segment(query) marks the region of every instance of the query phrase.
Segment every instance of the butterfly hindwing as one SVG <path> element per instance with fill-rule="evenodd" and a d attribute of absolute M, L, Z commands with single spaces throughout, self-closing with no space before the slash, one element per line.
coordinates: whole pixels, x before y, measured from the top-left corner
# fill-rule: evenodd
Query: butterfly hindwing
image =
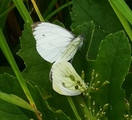
<path fill-rule="evenodd" d="M 72 66 L 71 63 L 67 62 L 59 62 L 61 63 L 57 63 L 53 64 L 51 71 L 51 76 L 53 89 L 58 93 L 62 95 L 71 96 L 79 95 L 80 94 L 86 91 L 87 90 L 87 86 L 83 80 L 81 78 L 76 72 Z"/>

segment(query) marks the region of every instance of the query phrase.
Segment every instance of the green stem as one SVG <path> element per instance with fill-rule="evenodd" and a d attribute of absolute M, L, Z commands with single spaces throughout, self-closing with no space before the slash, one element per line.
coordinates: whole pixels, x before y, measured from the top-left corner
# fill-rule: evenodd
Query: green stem
<path fill-rule="evenodd" d="M 50 13 L 54 6 L 57 1 L 58 0 L 52 0 L 49 5 L 45 12 L 44 12 L 43 16 L 46 16 Z"/>
<path fill-rule="evenodd" d="M 82 111 L 84 116 L 85 120 L 96 120 L 96 119 L 90 112 L 87 107 L 87 106 L 81 96 L 77 96 L 76 99 L 76 100 Z"/>
<path fill-rule="evenodd" d="M 48 20 L 57 13 L 66 7 L 72 4 L 72 0 L 71 2 L 65 4 L 60 7 L 50 14 L 44 19 L 47 20 Z"/>
<path fill-rule="evenodd" d="M 78 113 L 74 104 L 74 102 L 73 102 L 71 97 L 67 97 L 67 99 L 75 115 L 77 119 L 77 120 L 81 120 L 81 119 Z"/>
<path fill-rule="evenodd" d="M 31 0 L 32 3 L 37 14 L 40 20 L 40 21 L 44 21 L 43 17 L 40 12 L 37 6 L 35 1 L 33 0 Z"/>

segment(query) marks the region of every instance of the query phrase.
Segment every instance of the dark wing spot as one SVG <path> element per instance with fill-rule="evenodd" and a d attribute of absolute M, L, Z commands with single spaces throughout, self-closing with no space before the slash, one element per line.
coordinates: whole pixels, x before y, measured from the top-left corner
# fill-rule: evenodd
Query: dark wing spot
<path fill-rule="evenodd" d="M 63 82 L 62 83 L 62 84 L 65 88 L 65 83 Z"/>
<path fill-rule="evenodd" d="M 77 84 L 75 87 L 75 88 L 77 91 L 79 87 L 78 86 Z"/>
<path fill-rule="evenodd" d="M 79 81 L 77 81 L 77 84 L 81 85 L 81 82 Z"/>
<path fill-rule="evenodd" d="M 71 75 L 69 76 L 72 81 L 75 81 L 75 79 L 73 75 Z"/>

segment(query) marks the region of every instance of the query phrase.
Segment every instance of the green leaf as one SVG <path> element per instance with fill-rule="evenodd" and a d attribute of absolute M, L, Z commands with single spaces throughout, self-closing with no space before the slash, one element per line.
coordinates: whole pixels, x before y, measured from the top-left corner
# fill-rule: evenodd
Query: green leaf
<path fill-rule="evenodd" d="M 5 120 L 11 119 L 10 120 L 16 119 L 20 119 L 20 118 L 25 120 L 29 120 L 30 115 L 29 117 L 29 115 L 27 116 L 28 113 L 32 113 L 32 112 L 25 109 L 23 109 L 17 106 L 5 101 L 1 99 L 0 100 L 0 119 Z M 4 93 L 10 94 L 14 94 L 20 97 L 26 101 L 27 101 L 26 96 L 25 96 L 21 87 L 19 83 L 18 83 L 16 78 L 11 75 L 7 74 L 2 74 L 4 75 L 0 75 L 0 91 L 2 91 Z M 19 101 L 15 101 L 19 103 L 16 103 L 21 105 L 21 102 Z M 3 99 L 6 99 L 7 100 L 4 96 Z M 24 110 L 26 113 L 26 114 L 23 112 Z"/>
<path fill-rule="evenodd" d="M 55 103 L 53 102 L 56 101 L 55 98 L 51 98 L 52 96 L 49 97 L 53 100 L 51 101 L 50 101 L 44 98 L 46 98 L 46 95 L 42 93 L 41 87 L 40 89 L 37 85 L 33 85 L 30 83 L 28 83 L 28 87 L 30 90 L 34 100 L 35 100 L 37 106 L 42 115 L 42 119 L 47 120 L 54 120 L 56 118 L 58 120 L 70 120 L 70 119 L 61 109 L 57 109 L 57 106 L 56 109 L 52 109 L 54 108 L 49 106 L 51 105 L 48 104 L 52 104 L 52 103 L 57 104 L 57 102 Z M 66 102 L 64 101 L 63 101 L 64 103 Z M 61 104 L 60 102 L 59 104 Z M 59 105 L 58 107 L 60 107 Z"/>
<path fill-rule="evenodd" d="M 110 33 L 113 33 L 119 30 L 121 30 L 123 29 L 120 23 L 120 22 L 115 14 L 112 9 L 108 2 L 109 1 L 103 0 L 73 0 L 73 8 L 71 13 L 71 17 L 73 21 L 72 28 L 76 28 L 77 26 L 82 24 L 83 23 L 93 21 L 93 22 L 95 25 L 95 29 L 93 39 L 91 45 L 91 47 L 89 53 L 89 59 L 96 59 L 96 57 L 98 52 L 98 48 L 101 41 L 104 37 Z"/>
<path fill-rule="evenodd" d="M 24 112 L 19 109 L 21 108 L 18 108 L 18 107 L 14 105 L 4 101 L 0 99 L 0 119 L 3 120 L 29 120 L 29 117 L 23 113 Z"/>
<path fill-rule="evenodd" d="M 125 93 L 123 89 L 121 88 L 122 86 L 122 84 L 128 72 L 131 60 L 130 52 L 131 54 L 129 42 L 125 35 L 126 34 L 122 31 L 118 32 L 117 33 L 108 35 L 101 43 L 100 45 L 99 52 L 97 59 L 97 68 L 96 68 L 98 75 L 98 80 L 100 80 L 102 82 L 107 80 L 111 83 L 104 89 L 106 90 L 100 90 L 100 92 L 98 92 L 98 100 L 96 97 L 97 103 L 102 104 L 109 103 L 110 107 L 108 111 L 108 119 L 113 120 L 123 120 L 124 118 L 124 114 L 126 113 L 125 102 Z"/>
<path fill-rule="evenodd" d="M 32 118 L 32 119 L 36 119 L 36 117 L 33 112 L 29 111 L 25 109 L 19 108 L 22 107 L 24 108 L 25 107 L 30 110 L 30 109 L 32 110 L 33 109 L 26 104 L 29 104 L 24 102 L 27 101 L 27 100 L 19 84 L 13 76 L 6 74 L 2 74 L 4 75 L 0 75 L 0 91 L 2 91 L 1 94 L 3 91 L 3 95 L 0 97 L 6 101 L 4 101 L 0 99 L 0 119 L 4 120 L 13 119 L 21 119 L 19 118 L 20 116 L 22 120 L 24 119 L 24 120 Z M 40 111 L 44 120 L 54 120 L 55 118 L 59 120 L 70 120 L 66 114 L 61 110 L 59 108 L 60 106 L 58 108 L 58 109 L 53 109 L 48 103 L 49 102 L 51 105 L 52 103 L 57 105 L 55 98 L 54 98 L 50 101 L 48 99 L 48 102 L 47 101 L 48 98 L 51 98 L 51 96 L 48 96 L 42 88 L 40 88 L 35 84 L 28 82 L 27 83 L 28 87 L 31 92 L 31 94 L 39 111 Z M 11 95 L 11 94 L 15 94 L 16 95 Z M 18 105 L 21 107 L 16 106 L 16 105 Z M 17 97 L 18 95 L 19 97 L 19 98 Z M 65 101 L 62 102 L 65 103 Z M 7 93 L 9 94 L 4 94 Z M 7 101 L 9 102 L 4 102 Z M 11 104 L 12 102 L 13 104 Z M 60 104 L 59 102 L 58 104 Z M 13 105 L 14 103 L 15 105 Z M 62 106 L 64 106 L 63 104 Z"/>
<path fill-rule="evenodd" d="M 129 106 L 130 104 L 129 108 L 130 107 L 129 111 L 130 113 L 130 117 L 132 113 L 132 96 L 131 94 L 129 101 Z"/>
<path fill-rule="evenodd" d="M 132 72 L 128 73 L 128 75 L 127 75 L 123 84 L 123 89 L 125 89 L 126 93 L 126 98 L 129 100 L 132 93 L 132 79 L 131 81 L 132 77 L 132 73 L 130 73 Z"/>
<path fill-rule="evenodd" d="M 14 73 L 12 69 L 10 68 L 12 67 L 6 66 L 1 66 L 0 69 L 0 74 L 7 73 L 11 73 L 9 74 L 14 75 Z"/>
<path fill-rule="evenodd" d="M 82 0 L 73 0 L 73 11 L 71 13 L 71 17 L 73 21 L 72 27 L 78 26 L 79 25 L 85 22 L 89 22 L 89 21 L 93 20 L 93 21 L 96 26 L 101 26 L 99 27 L 107 33 L 116 32 L 116 31 L 121 29 L 122 27 L 120 23 L 112 9 L 111 6 L 110 6 L 108 1 L 104 0 L 99 0 L 101 1 L 95 0 L 84 0 L 86 1 Z"/>
<path fill-rule="evenodd" d="M 38 111 L 34 108 L 28 103 L 19 97 L 15 95 L 11 94 L 7 94 L 2 92 L 0 92 L 0 99 L 2 99 L 8 102 L 16 105 L 23 108 L 30 110 L 34 112 L 40 112 Z M 19 102 L 18 103 L 18 101 L 19 101 Z"/>

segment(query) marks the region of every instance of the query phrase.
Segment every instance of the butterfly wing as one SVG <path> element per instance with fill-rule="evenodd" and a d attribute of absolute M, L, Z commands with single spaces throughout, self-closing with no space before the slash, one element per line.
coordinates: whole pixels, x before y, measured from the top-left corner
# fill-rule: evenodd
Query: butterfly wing
<path fill-rule="evenodd" d="M 66 50 L 65 50 L 60 58 L 60 59 L 57 60 L 57 62 L 64 61 L 68 61 L 72 59 L 79 48 L 82 46 L 84 37 L 82 36 L 84 35 L 79 35 L 79 36 L 72 40 L 70 44 L 67 46 Z"/>
<path fill-rule="evenodd" d="M 64 52 L 66 51 L 67 47 L 71 42 L 74 38 L 74 35 L 70 33 L 70 32 L 63 28 L 57 25 L 51 23 L 43 22 L 37 22 L 32 25 L 33 33 L 34 37 L 36 41 L 36 48 L 41 57 L 48 61 L 52 63 L 56 61 L 61 58 Z"/>
<path fill-rule="evenodd" d="M 51 76 L 53 89 L 58 93 L 62 95 L 71 96 L 79 95 L 80 94 L 87 90 L 87 87 L 85 83 L 81 78 L 76 72 L 72 66 L 71 63 L 67 62 L 59 62 L 61 63 L 57 63 L 53 64 L 51 71 Z"/>

